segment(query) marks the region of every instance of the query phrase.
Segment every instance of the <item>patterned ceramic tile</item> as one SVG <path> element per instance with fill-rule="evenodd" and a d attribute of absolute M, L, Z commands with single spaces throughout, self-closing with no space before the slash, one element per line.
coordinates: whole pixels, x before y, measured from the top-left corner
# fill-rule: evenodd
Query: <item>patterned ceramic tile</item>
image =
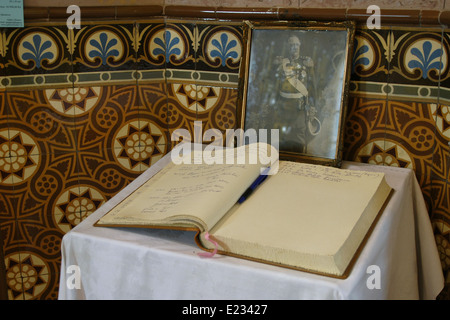
<path fill-rule="evenodd" d="M 167 131 L 168 127 L 168 118 L 166 105 L 167 105 L 168 96 L 167 89 L 168 85 L 164 82 L 155 83 L 149 84 L 142 84 L 139 82 L 137 87 L 138 95 L 138 99 L 137 103 L 139 108 L 139 116 L 144 118 L 149 117 L 153 117 L 158 126 Z"/>
<path fill-rule="evenodd" d="M 180 134 L 194 141 L 206 143 L 210 143 L 212 138 L 207 136 L 213 132 L 206 132 L 210 129 L 218 130 L 213 135 L 221 139 L 225 144 L 226 136 L 226 129 L 236 129 L 236 112 L 237 90 L 228 88 L 212 87 L 193 84 L 175 84 L 170 84 L 169 94 L 171 103 L 169 103 L 168 112 L 169 130 L 171 134 L 178 129 L 184 129 L 188 131 Z M 179 136 L 175 135 L 173 139 L 177 140 Z M 172 141 L 172 146 L 176 145 L 176 141 Z"/>
<path fill-rule="evenodd" d="M 450 274 L 450 219 L 449 215 L 450 209 L 450 187 L 449 183 L 450 161 L 450 154 L 447 147 L 445 148 L 438 148 L 437 152 L 435 169 L 432 174 L 431 195 L 432 203 L 431 220 L 433 227 L 437 246 L 445 279 L 449 280 Z M 447 280 L 447 286 L 450 284 Z"/>
<path fill-rule="evenodd" d="M 350 108 L 346 123 L 345 140 L 345 157 L 349 160 L 377 164 L 404 167 L 414 169 L 417 174 L 430 174 L 433 166 L 433 152 L 435 145 L 433 109 L 433 105 L 412 102 L 408 103 L 400 101 L 390 101 L 352 97 L 350 101 Z"/>
<path fill-rule="evenodd" d="M 142 40 L 138 52 L 138 67 L 141 79 L 149 82 L 162 76 L 169 82 L 178 83 L 184 82 L 191 83 L 215 84 L 217 86 L 237 86 L 239 65 L 242 51 L 242 32 L 239 27 L 218 25 L 214 27 L 208 24 L 187 21 L 183 22 L 140 24 L 138 38 Z M 160 74 L 163 68 L 165 73 Z"/>
<path fill-rule="evenodd" d="M 170 150 L 180 141 L 201 141 L 202 134 L 199 126 L 194 127 L 197 116 L 197 85 L 192 83 L 191 84 L 177 83 L 167 83 L 167 102 L 164 108 L 169 132 L 170 142 Z"/>
<path fill-rule="evenodd" d="M 9 157 L 8 149 L 10 149 L 9 130 L 9 123 L 10 113 L 8 105 L 6 101 L 6 92 L 2 91 L 4 92 L 0 92 L 0 149 L 0 159 L 3 159 Z"/>
<path fill-rule="evenodd" d="M 66 205 L 71 194 L 66 190 L 71 190 L 78 187 L 79 179 L 79 172 L 77 162 L 77 152 L 69 152 L 59 154 L 51 154 L 42 157 L 45 164 L 43 168 L 33 179 L 33 185 L 30 184 L 31 192 L 37 200 L 44 201 L 48 206 L 46 210 L 47 216 L 47 226 L 63 235 L 80 222 L 76 211 Z"/>
<path fill-rule="evenodd" d="M 7 275 L 8 295 L 10 300 L 50 299 L 51 298 L 55 299 L 54 289 L 57 285 L 57 280 L 53 275 L 55 264 L 46 262 L 40 255 L 32 251 L 20 251 L 19 253 L 13 254 L 6 257 Z"/>
<path fill-rule="evenodd" d="M 383 142 L 385 131 L 385 122 L 382 107 L 384 106 L 385 100 L 363 98 L 351 96 L 348 103 L 348 110 L 345 123 L 344 142 L 344 159 L 353 161 L 358 160 L 362 162 L 369 162 L 372 153 L 373 153 L 370 147 L 366 147 L 371 134 L 377 128 L 378 133 L 376 137 L 374 137 Z M 360 150 L 365 148 L 369 149 L 363 153 L 364 159 L 358 159 L 360 156 Z"/>
<path fill-rule="evenodd" d="M 443 53 L 442 58 L 446 57 L 446 60 L 442 59 L 442 63 L 446 65 L 446 68 L 443 68 L 440 75 L 440 102 L 446 104 L 450 104 L 450 65 L 449 67 L 450 61 L 450 33 L 447 29 L 443 34 L 443 39 L 442 37 L 443 43 L 442 51 Z"/>
<path fill-rule="evenodd" d="M 127 136 L 139 131 L 139 111 L 136 105 L 137 97 L 137 85 L 125 85 L 123 86 L 79 87 L 91 100 L 86 104 L 90 107 L 84 109 L 82 114 L 77 117 L 76 122 L 79 179 L 88 185 L 90 178 L 95 178 L 100 185 L 102 193 L 116 193 L 129 182 L 128 175 L 135 177 L 142 172 L 140 162 L 135 162 L 127 156 L 126 151 L 138 146 L 127 144 Z"/>
<path fill-rule="evenodd" d="M 173 34 L 173 39 L 166 38 L 166 54 L 171 54 L 166 56 L 165 73 L 166 81 L 173 83 L 196 83 L 202 77 L 202 73 L 197 70 L 197 65 L 200 46 L 199 40 L 198 27 L 196 23 L 191 23 L 186 21 L 181 23 L 167 23 L 165 26 L 165 30 L 166 34 Z M 177 49 L 174 44 L 179 44 Z"/>
<path fill-rule="evenodd" d="M 449 190 L 448 179 L 443 179 L 436 174 L 436 178 L 433 178 L 432 183 L 432 189 L 431 193 L 433 210 L 433 225 L 438 233 L 444 235 L 448 235 L 450 228 L 450 220 L 448 217 L 448 213 L 450 209 L 450 206 L 448 198 L 449 196 Z"/>
<path fill-rule="evenodd" d="M 8 116 L 8 135 L 3 135 L 8 141 L 7 145 L 3 142 L 3 150 L 7 149 L 8 157 L 2 159 L 1 168 L 2 208 L 14 218 L 10 224 L 11 219 L 1 219 L 0 228 L 6 232 L 6 258 L 11 265 L 8 269 L 9 275 L 17 275 L 17 283 L 8 282 L 10 298 L 26 299 L 37 298 L 48 298 L 49 289 L 46 284 L 49 280 L 54 288 L 56 281 L 53 276 L 58 270 L 60 262 L 58 243 L 64 234 L 74 226 L 64 222 L 61 215 L 53 210 L 53 203 L 66 183 L 78 182 L 77 172 L 73 159 L 76 154 L 71 132 L 74 127 L 74 118 L 65 116 L 56 108 L 48 102 L 45 90 L 9 91 L 5 93 L 6 102 L 11 110 Z"/>
<path fill-rule="evenodd" d="M 354 82 L 386 83 L 388 79 L 390 60 L 391 62 L 393 56 L 390 50 L 391 50 L 392 37 L 389 29 L 372 29 L 358 28 L 355 33 L 354 45 L 352 61 L 352 68 L 351 81 Z M 363 88 L 359 88 L 361 92 L 368 91 Z"/>
<path fill-rule="evenodd" d="M 41 95 L 42 99 L 42 103 L 48 106 L 49 108 L 61 122 L 63 122 L 68 125 L 72 126 L 76 118 L 80 113 L 86 106 L 84 104 L 80 104 L 77 100 L 81 94 L 78 90 L 77 92 L 73 86 L 68 88 L 51 88 L 39 91 Z"/>
<path fill-rule="evenodd" d="M 5 52 L 3 40 L 4 36 L 4 29 L 0 28 L 0 93 L 5 91 L 5 87 L 7 83 L 4 59 Z"/>
<path fill-rule="evenodd" d="M 58 191 L 51 204 L 51 213 L 52 211 L 51 219 L 52 225 L 65 234 L 81 222 L 80 205 L 82 201 L 79 190 L 78 183 L 79 182 L 72 179 L 68 179 L 64 185 L 59 186 Z M 69 163 L 66 158 L 66 161 L 60 161 L 60 167 L 61 167 Z M 51 179 L 51 177 L 45 176 L 40 179 Z M 74 160 L 75 155 L 72 155 L 72 159 Z"/>
<path fill-rule="evenodd" d="M 100 152 L 100 150 L 113 148 L 112 141 L 114 132 L 121 126 L 124 121 L 125 115 L 130 111 L 134 96 L 134 86 L 127 87 L 105 86 L 84 86 L 75 88 L 75 94 L 74 103 L 82 107 L 77 108 L 76 124 L 77 150 L 81 152 L 88 150 L 92 150 L 92 152 Z"/>
<path fill-rule="evenodd" d="M 448 279 L 450 271 L 450 255 L 449 234 L 450 228 L 448 179 L 450 175 L 448 145 L 450 138 L 448 130 L 450 118 L 447 117 L 449 93 L 449 76 L 448 57 L 449 51 L 448 34 L 439 29 L 435 30 L 402 28 L 384 30 L 384 37 L 376 36 L 378 42 L 374 45 L 369 45 L 373 31 L 362 30 L 357 32 L 351 90 L 354 95 L 350 100 L 351 106 L 346 124 L 345 155 L 349 160 L 390 165 L 409 167 L 414 170 L 419 181 L 432 221 L 445 275 Z M 385 52 L 388 74 L 386 82 L 367 77 L 363 72 L 377 55 L 372 53 L 388 48 Z"/>
<path fill-rule="evenodd" d="M 137 176 L 155 163 L 166 154 L 168 150 L 168 146 L 166 138 L 166 129 L 157 125 L 153 119 L 147 119 L 143 117 L 124 124 L 117 133 L 114 139 L 115 146 L 112 150 L 116 162 L 118 163 L 120 172 L 129 172 L 129 175 Z"/>
<path fill-rule="evenodd" d="M 3 166 L 1 186 L 2 190 L 10 190 L 12 202 L 7 193 L 2 191 L 1 207 L 5 213 L 14 212 L 13 228 L 8 219 L 0 220 L 2 231 L 6 230 L 14 249 L 13 254 L 20 254 L 7 261 L 18 261 L 16 272 L 20 272 L 20 281 L 13 285 L 21 290 L 10 289 L 11 298 L 37 299 L 55 297 L 54 291 L 59 257 L 58 246 L 63 235 L 93 212 L 167 152 L 167 146 L 164 125 L 160 131 L 155 116 L 143 113 L 136 101 L 137 86 L 108 86 L 77 88 L 72 94 L 72 98 L 64 100 L 67 96 L 67 91 L 49 89 L 24 92 L 8 92 L 9 98 L 17 106 L 23 104 L 23 109 L 14 108 L 14 119 L 11 123 L 11 149 L 18 154 L 11 163 Z M 44 119 L 42 125 L 49 123 L 46 140 L 38 135 L 40 119 Z M 33 119 L 43 112 L 47 115 L 36 118 L 37 124 L 29 122 L 25 125 L 14 125 L 27 119 Z M 40 271 L 34 271 L 34 279 L 25 271 L 36 269 L 47 270 L 45 275 Z M 53 126 L 47 118 L 53 119 L 59 117 L 58 125 Z M 32 153 L 34 147 L 39 147 L 40 152 Z M 29 256 L 30 259 L 20 260 L 21 256 Z M 8 269 L 11 275 L 13 270 Z"/>
<path fill-rule="evenodd" d="M 242 58 L 242 53 L 244 44 L 242 42 L 242 26 L 238 25 L 214 25 L 198 24 L 196 33 L 198 34 L 199 52 L 197 56 L 197 70 L 214 71 L 224 73 L 238 74 L 239 72 L 240 59 Z"/>
<path fill-rule="evenodd" d="M 0 183 L 4 185 L 15 185 L 29 180 L 40 165 L 40 152 L 39 143 L 36 139 L 31 137 L 29 133 L 11 126 L 9 130 L 9 141 L 2 144 L 4 157 L 2 160 Z"/>
<path fill-rule="evenodd" d="M 18 252 L 11 254 L 7 255 L 7 251 L 5 248 L 5 256 L 6 276 L 7 292 L 9 300 L 24 300 L 23 289 L 23 283 L 22 278 L 23 278 L 21 270 L 21 263 L 20 256 Z"/>
<path fill-rule="evenodd" d="M 125 85 L 122 86 L 82 87 L 84 99 L 92 99 L 86 102 L 86 107 L 78 115 L 76 121 L 76 160 L 78 177 L 80 185 L 69 191 L 73 194 L 84 195 L 95 203 L 112 197 L 136 177 L 167 152 L 165 141 L 165 135 L 161 140 L 157 140 L 156 130 L 151 122 L 139 118 L 140 114 L 137 95 L 137 85 Z M 77 219 L 83 219 L 91 213 L 84 207 L 79 207 L 84 209 L 77 210 Z M 150 139 L 155 139 L 159 143 L 155 150 L 149 151 L 154 145 L 145 147 L 145 143 L 150 144 Z M 83 199 L 79 204 L 88 201 Z M 153 131 L 149 131 L 150 126 Z"/>
<path fill-rule="evenodd" d="M 165 26 L 164 21 L 143 22 L 136 23 L 136 29 L 135 33 L 136 42 L 137 62 L 136 67 L 138 74 L 138 79 L 140 83 L 152 83 L 164 81 L 165 75 L 165 54 L 158 51 L 165 49 L 165 41 L 164 43 Z"/>
<path fill-rule="evenodd" d="M 169 151 L 167 122 L 162 109 L 165 105 L 166 97 L 165 85 L 157 84 L 139 84 L 133 87 L 133 96 L 132 107 L 130 111 L 123 113 L 127 116 L 126 121 L 117 131 L 114 137 L 113 146 L 116 159 L 127 170 L 131 170 L 139 173 L 144 171 L 165 155 Z"/>
<path fill-rule="evenodd" d="M 74 45 L 73 62 L 74 82 L 77 86 L 82 85 L 105 82 L 114 83 L 135 83 L 136 60 L 135 39 L 135 23 L 123 23 L 121 24 L 109 24 L 87 25 L 74 32 Z"/>
<path fill-rule="evenodd" d="M 434 133 L 435 124 L 435 120 L 432 114 L 432 104 L 413 102 L 407 102 L 390 100 L 386 107 L 387 114 L 386 123 L 386 139 L 394 141 L 402 147 L 411 159 L 412 163 L 411 166 L 418 175 L 422 175 L 429 174 L 433 164 L 433 152 L 436 145 L 436 141 Z"/>
<path fill-rule="evenodd" d="M 12 239 L 9 245 L 7 243 L 5 252 L 7 269 L 7 285 L 9 286 L 10 296 L 21 299 L 39 298 L 38 296 L 44 295 L 44 299 L 48 292 L 44 293 L 49 282 L 57 282 L 53 275 L 58 273 L 60 262 L 60 245 L 63 234 L 60 230 L 51 227 L 48 223 L 47 205 L 40 203 L 40 206 L 33 207 L 33 200 L 31 195 L 25 189 L 15 191 L 14 196 L 17 200 L 14 209 L 17 213 L 18 218 L 14 221 L 14 227 L 10 230 L 12 234 Z"/>
<path fill-rule="evenodd" d="M 393 99 L 397 98 L 435 103 L 439 101 L 448 101 L 449 96 L 448 89 L 444 84 L 449 76 L 449 67 L 448 63 L 449 51 L 448 41 L 443 36 L 442 30 L 438 29 L 414 29 L 410 30 L 393 30 L 392 33 L 397 40 L 393 44 L 395 48 L 393 63 L 390 69 L 390 83 L 392 83 L 392 89 L 390 95 Z"/>
<path fill-rule="evenodd" d="M 3 83 L 16 88 L 28 88 L 32 86 L 70 86 L 71 82 L 70 76 L 72 72 L 71 61 L 71 56 L 67 48 L 70 43 L 67 26 L 32 26 L 21 29 L 8 28 L 4 30 L 3 47 L 4 64 L 7 77 L 3 79 Z"/>
<path fill-rule="evenodd" d="M 448 130 L 450 118 L 446 116 L 450 108 L 448 105 L 437 105 L 433 105 L 431 110 L 436 119 L 436 129 L 435 133 L 436 145 L 433 154 L 433 171 L 431 175 L 432 181 L 432 186 L 433 190 L 432 195 L 434 200 L 432 213 L 434 223 L 440 234 L 445 235 L 449 235 L 450 227 L 450 217 L 448 213 L 450 212 L 450 204 L 449 200 L 450 192 L 449 184 L 450 172 L 450 155 L 449 151 L 450 135 L 450 131 Z"/>
<path fill-rule="evenodd" d="M 428 87 L 433 86 L 437 86 L 441 74 L 448 73 L 449 66 L 447 61 L 449 56 L 448 46 L 442 46 L 443 39 L 441 30 L 432 29 L 423 31 L 417 31 L 413 30 L 409 31 L 399 30 L 391 30 L 393 51 L 392 64 L 390 68 L 391 72 L 391 82 L 424 86 Z"/>
<path fill-rule="evenodd" d="M 402 29 L 392 28 L 376 30 L 363 29 L 357 31 L 355 37 L 355 46 L 350 91 L 361 96 L 381 97 L 387 95 L 392 99 L 401 100 L 418 100 L 426 102 L 436 103 L 439 99 L 447 101 L 450 96 L 446 87 L 438 84 L 448 78 L 448 43 L 443 39 L 441 29 L 426 29 L 419 32 L 418 29 Z M 440 45 L 444 40 L 444 46 Z"/>
<path fill-rule="evenodd" d="M 34 144 L 37 146 L 28 151 L 29 154 L 41 154 L 66 152 L 75 150 L 75 146 L 74 142 L 71 138 L 71 132 L 74 126 L 74 116 L 73 111 L 67 111 L 67 105 L 54 103 L 54 89 L 47 89 L 45 90 L 13 91 L 7 91 L 7 102 L 11 110 L 11 114 L 9 118 L 10 126 L 10 138 L 13 139 L 13 132 L 20 132 L 20 137 L 15 137 L 15 139 L 22 139 L 24 143 Z M 60 92 L 66 92 L 71 89 L 59 89 Z M 67 100 L 71 100 L 71 94 L 67 94 Z"/>
<path fill-rule="evenodd" d="M 14 186 L 8 185 L 1 185 L 0 188 L 1 192 L 0 193 L 0 236 L 2 237 L 5 251 L 10 250 L 12 253 L 15 249 L 15 233 L 17 222 L 17 215 L 15 211 L 14 211 L 17 198 L 14 193 Z"/>
<path fill-rule="evenodd" d="M 226 139 L 231 136 L 226 134 L 228 129 L 230 133 L 234 133 L 233 129 L 237 129 L 237 117 L 236 113 L 237 98 L 238 94 L 237 89 L 214 87 L 200 87 L 197 111 L 197 121 L 200 121 L 205 124 L 203 130 L 205 132 L 210 129 L 218 130 L 215 136 L 221 134 L 224 145 L 231 142 Z M 204 143 L 210 143 L 205 136 L 204 138 Z"/>
<path fill-rule="evenodd" d="M 446 123 L 446 106 L 414 102 L 391 101 L 351 97 L 350 110 L 346 124 L 345 147 L 344 157 L 349 160 L 384 165 L 405 167 L 413 169 L 419 182 L 433 225 L 444 271 L 448 274 L 450 264 L 448 235 L 450 230 L 449 203 L 449 196 L 448 177 L 450 172 L 449 163 L 448 140 L 445 136 L 446 131 L 442 129 Z M 437 121 L 438 132 L 435 136 L 435 121 Z"/>
<path fill-rule="evenodd" d="M 196 57 L 195 44 L 198 39 L 195 31 L 196 25 L 193 23 L 185 22 L 183 23 L 166 23 L 164 27 L 163 39 L 159 35 L 154 41 L 154 48 L 152 52 L 153 54 L 158 53 L 159 55 L 164 54 L 165 56 L 165 68 L 174 72 L 176 70 L 190 70 L 188 71 L 196 70 Z"/>
<path fill-rule="evenodd" d="M 89 181 L 82 182 L 76 187 L 68 190 L 70 197 L 65 204 L 72 207 L 80 222 L 84 220 L 104 204 L 110 198 L 117 193 L 117 186 L 123 188 L 129 183 L 125 183 L 123 177 L 119 177 L 119 174 L 111 168 L 109 168 L 100 175 L 99 178 L 95 177 Z M 95 182 L 102 185 L 98 187 Z M 106 192 L 103 190 L 109 190 Z"/>

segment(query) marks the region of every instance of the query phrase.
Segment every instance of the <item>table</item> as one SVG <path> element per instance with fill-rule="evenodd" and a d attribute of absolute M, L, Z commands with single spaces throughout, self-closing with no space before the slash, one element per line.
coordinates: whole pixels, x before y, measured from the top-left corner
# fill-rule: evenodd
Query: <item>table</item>
<path fill-rule="evenodd" d="M 133 228 L 102 228 L 92 226 L 95 222 L 129 194 L 171 161 L 169 153 L 120 192 L 63 237 L 61 251 L 62 256 L 59 299 L 128 299 L 139 300 L 146 299 L 173 300 L 190 299 L 226 300 L 323 299 L 435 299 L 444 286 L 444 279 L 432 230 L 422 193 L 412 170 L 408 169 L 349 162 L 343 162 L 343 168 L 354 170 L 385 171 L 387 182 L 395 191 L 354 266 L 348 278 L 343 280 L 221 255 L 210 258 L 199 257 L 197 253 L 202 252 L 194 242 L 194 232 L 185 231 Z"/>

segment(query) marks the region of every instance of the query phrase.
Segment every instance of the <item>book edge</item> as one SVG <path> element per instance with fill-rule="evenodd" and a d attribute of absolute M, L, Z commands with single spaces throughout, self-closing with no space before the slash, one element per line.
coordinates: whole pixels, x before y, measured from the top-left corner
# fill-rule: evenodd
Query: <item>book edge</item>
<path fill-rule="evenodd" d="M 347 266 L 344 271 L 340 274 L 328 273 L 312 269 L 275 262 L 268 260 L 253 257 L 228 251 L 218 249 L 217 251 L 218 254 L 224 255 L 247 260 L 266 264 L 285 268 L 329 277 L 339 279 L 346 279 L 350 275 L 353 268 L 367 242 L 390 200 L 395 191 L 392 187 L 381 208 L 372 222 L 369 228 L 361 242 L 355 251 Z M 202 232 L 199 231 L 195 237 L 195 241 L 199 248 L 205 251 L 212 252 L 214 251 L 214 249 L 210 249 L 204 246 L 202 242 L 201 237 Z"/>

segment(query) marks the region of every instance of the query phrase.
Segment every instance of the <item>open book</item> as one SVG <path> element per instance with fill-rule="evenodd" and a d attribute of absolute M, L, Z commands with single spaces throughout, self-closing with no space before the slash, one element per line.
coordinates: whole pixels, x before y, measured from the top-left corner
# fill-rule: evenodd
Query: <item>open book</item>
<path fill-rule="evenodd" d="M 95 226 L 147 227 L 192 230 L 197 230 L 196 242 L 202 249 L 276 265 L 342 278 L 347 277 L 351 266 L 389 196 L 391 189 L 386 182 L 383 173 L 349 170 L 303 163 L 280 161 L 276 173 L 269 175 L 243 203 L 237 203 L 241 196 L 262 173 L 262 164 L 178 164 L 170 163 L 99 220 Z"/>

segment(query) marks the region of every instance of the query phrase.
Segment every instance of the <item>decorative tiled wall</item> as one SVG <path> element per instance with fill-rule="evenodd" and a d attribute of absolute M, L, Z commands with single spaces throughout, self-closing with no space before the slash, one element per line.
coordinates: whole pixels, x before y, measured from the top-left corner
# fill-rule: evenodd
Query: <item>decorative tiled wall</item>
<path fill-rule="evenodd" d="M 345 141 L 345 157 L 349 160 L 385 165 L 404 167 L 413 169 L 419 182 L 426 202 L 433 227 L 447 286 L 450 282 L 450 192 L 448 180 L 450 172 L 450 111 L 449 31 L 441 28 L 396 28 L 392 27 L 379 30 L 359 29 L 356 34 L 348 117 L 346 122 Z"/>
<path fill-rule="evenodd" d="M 0 229 L 3 239 L 9 299 L 57 299 L 60 257 L 59 248 L 63 235 L 94 211 L 170 150 L 172 145 L 168 135 L 178 128 L 185 128 L 193 133 L 194 120 L 202 120 L 203 129 L 216 128 L 223 130 L 235 127 L 239 63 L 242 46 L 242 28 L 238 25 L 208 24 L 173 21 L 125 22 L 105 23 L 88 25 L 79 30 L 69 30 L 65 25 L 29 26 L 23 29 L 1 29 L 0 103 Z"/>
<path fill-rule="evenodd" d="M 438 189 L 442 189 L 441 195 L 445 195 L 447 171 L 450 134 L 448 130 L 450 119 L 447 115 L 450 102 L 449 46 L 447 33 L 440 29 L 412 29 L 390 28 L 378 30 L 358 30 L 355 39 L 355 49 L 351 87 L 350 109 L 346 124 L 346 157 L 351 160 L 412 168 L 423 187 L 429 209 L 435 219 L 439 206 L 446 205 L 444 212 L 448 212 L 448 204 L 436 203 Z M 439 228 L 444 235 L 449 232 L 448 220 L 446 225 L 440 223 Z"/>
<path fill-rule="evenodd" d="M 202 120 L 203 130 L 214 128 L 224 130 L 237 127 L 236 103 L 239 91 L 239 64 L 244 44 L 242 22 L 165 19 L 143 21 L 102 21 L 83 25 L 81 29 L 69 29 L 63 24 L 44 24 L 29 25 L 22 29 L 0 29 L 0 231 L 3 238 L 9 299 L 57 299 L 60 258 L 59 246 L 63 235 L 103 204 L 171 149 L 170 135 L 176 128 L 186 128 L 193 134 L 193 121 Z M 359 27 L 356 34 L 348 114 L 345 135 L 345 159 L 370 163 L 413 168 L 420 183 L 429 209 L 444 270 L 448 280 L 450 265 L 450 210 L 448 181 L 449 167 L 450 116 L 449 33 L 441 28 L 387 28 L 372 30 Z"/>

